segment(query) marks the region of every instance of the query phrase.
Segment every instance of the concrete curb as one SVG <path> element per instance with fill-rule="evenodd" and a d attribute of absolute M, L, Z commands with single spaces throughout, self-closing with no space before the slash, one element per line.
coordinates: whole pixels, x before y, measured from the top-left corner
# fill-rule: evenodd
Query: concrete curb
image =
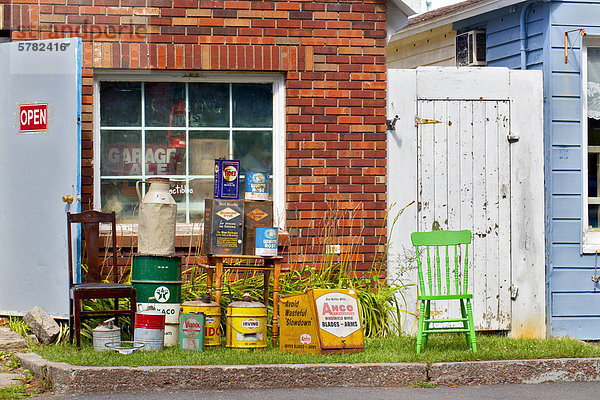
<path fill-rule="evenodd" d="M 445 363 L 435 363 L 429 367 L 422 363 L 327 364 L 305 364 L 178 366 L 126 367 L 85 367 L 47 361 L 34 353 L 18 353 L 24 368 L 31 370 L 37 376 L 50 381 L 56 394 L 78 394 L 117 391 L 138 392 L 168 390 L 195 390 L 330 387 L 405 387 L 413 383 L 429 381 L 443 386 L 550 382 L 557 381 L 600 381 L 600 358 L 580 359 L 509 360 Z"/>
<path fill-rule="evenodd" d="M 91 367 L 75 366 L 64 363 L 49 362 L 34 353 L 18 353 L 23 368 L 31 370 L 34 375 L 50 380 L 54 391 L 59 394 L 76 394 L 118 391 L 142 392 L 147 391 L 174 390 L 243 389 L 274 388 L 335 387 L 381 387 L 385 386 L 400 387 L 427 380 L 427 364 L 405 363 L 358 364 L 300 364 L 250 365 L 168 366 L 122 367 Z"/>

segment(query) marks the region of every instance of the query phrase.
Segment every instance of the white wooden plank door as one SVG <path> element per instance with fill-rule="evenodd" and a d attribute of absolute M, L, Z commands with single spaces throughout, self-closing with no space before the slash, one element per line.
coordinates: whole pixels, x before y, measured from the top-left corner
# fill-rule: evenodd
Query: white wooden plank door
<path fill-rule="evenodd" d="M 388 131 L 388 159 L 387 192 L 391 218 L 388 224 L 388 282 L 410 285 L 399 291 L 397 299 L 407 311 L 400 321 L 402 332 L 416 334 L 417 278 L 414 248 L 410 241 L 410 234 L 416 230 L 447 229 L 469 229 L 475 234 L 471 252 L 474 276 L 470 279 L 474 292 L 474 318 L 478 330 L 508 330 L 513 337 L 545 337 L 544 155 L 543 146 L 543 88 L 541 71 L 516 71 L 503 68 L 462 68 L 422 67 L 415 70 L 388 69 L 388 119 L 397 121 Z M 446 306 L 434 311 L 442 314 Z"/>
<path fill-rule="evenodd" d="M 510 115 L 510 105 L 508 100 L 438 100 L 418 99 L 417 104 L 417 116 L 415 120 L 417 127 L 417 227 L 419 231 L 468 229 L 473 232 L 472 261 L 476 267 L 470 280 L 470 285 L 474 294 L 474 307 L 475 325 L 478 330 L 510 330 L 511 299 L 509 290 L 511 275 L 510 250 L 510 161 L 508 140 Z M 439 316 L 447 313 L 449 304 L 440 303 L 439 307 L 431 312 Z M 452 308 L 451 313 L 456 314 L 460 310 Z"/>

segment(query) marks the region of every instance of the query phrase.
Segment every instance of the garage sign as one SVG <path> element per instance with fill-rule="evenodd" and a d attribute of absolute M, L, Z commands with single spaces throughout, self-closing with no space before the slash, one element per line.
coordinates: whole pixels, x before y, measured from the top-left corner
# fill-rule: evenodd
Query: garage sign
<path fill-rule="evenodd" d="M 39 103 L 35 104 L 19 104 L 19 132 L 22 133 L 43 132 L 47 131 L 48 127 L 47 121 L 48 121 L 48 103 Z"/>

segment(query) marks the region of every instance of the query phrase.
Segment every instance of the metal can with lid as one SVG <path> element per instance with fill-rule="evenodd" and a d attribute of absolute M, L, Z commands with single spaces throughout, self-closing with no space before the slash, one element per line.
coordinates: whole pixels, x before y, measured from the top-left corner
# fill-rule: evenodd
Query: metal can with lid
<path fill-rule="evenodd" d="M 110 319 L 103 322 L 103 323 L 92 330 L 93 338 L 93 344 L 94 350 L 98 351 L 102 351 L 111 350 L 105 344 L 110 343 L 119 344 L 121 341 L 121 335 L 120 328 L 114 324 L 115 318 Z"/>
<path fill-rule="evenodd" d="M 190 301 L 183 302 L 181 305 L 181 313 L 204 313 L 205 317 L 205 323 L 204 346 L 221 346 L 221 330 L 220 326 L 221 322 L 221 310 L 219 304 L 211 300 L 209 293 L 206 293 L 202 299 L 198 298 Z"/>
<path fill-rule="evenodd" d="M 226 330 L 226 347 L 244 349 L 267 348 L 267 307 L 262 303 L 252 301 L 249 294 L 245 294 L 242 301 L 238 301 L 230 303 L 226 310 L 226 319 L 227 323 Z"/>

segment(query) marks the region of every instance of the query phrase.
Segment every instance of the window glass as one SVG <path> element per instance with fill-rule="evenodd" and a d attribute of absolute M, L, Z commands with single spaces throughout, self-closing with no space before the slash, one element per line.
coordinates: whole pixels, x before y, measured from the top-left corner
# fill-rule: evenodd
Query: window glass
<path fill-rule="evenodd" d="M 118 176 L 141 175 L 141 170 L 142 154 L 141 147 L 141 132 L 133 130 L 105 130 L 102 135 L 101 146 L 101 174 L 105 176 Z"/>
<path fill-rule="evenodd" d="M 189 167 L 191 175 L 203 175 L 214 176 L 214 169 L 215 159 L 222 158 L 228 158 L 229 152 L 229 131 L 190 131 L 190 158 Z"/>
<path fill-rule="evenodd" d="M 261 84 L 241 84 L 237 85 L 233 85 L 232 91 L 233 103 L 233 127 L 272 127 L 273 101 L 272 86 Z"/>
<path fill-rule="evenodd" d="M 128 82 L 105 82 L 101 85 L 100 92 L 101 99 L 100 108 L 101 126 L 113 126 L 128 127 L 141 125 L 141 84 Z"/>
<path fill-rule="evenodd" d="M 265 131 L 235 131 L 233 137 L 234 159 L 240 160 L 240 166 L 242 175 L 247 171 L 259 171 L 272 173 L 272 137 L 271 132 Z"/>
<path fill-rule="evenodd" d="M 145 125 L 151 127 L 165 126 L 172 127 L 185 127 L 185 88 L 183 83 L 162 82 L 145 83 Z"/>
<path fill-rule="evenodd" d="M 177 222 L 195 223 L 203 220 L 204 200 L 213 196 L 214 159 L 232 157 L 241 161 L 240 193 L 244 192 L 243 172 L 251 170 L 273 172 L 273 95 L 272 84 L 244 84 L 184 82 L 100 82 L 101 204 L 104 211 L 116 210 L 120 222 L 137 222 L 136 209 L 138 202 L 134 184 L 152 176 L 163 176 L 172 180 L 171 191 L 178 206 Z"/>
<path fill-rule="evenodd" d="M 145 155 L 146 175 L 153 176 L 157 175 L 161 176 L 170 175 L 185 175 L 186 171 L 186 146 L 185 131 L 171 130 L 151 130 L 146 132 L 145 139 Z"/>
<path fill-rule="evenodd" d="M 116 212 L 117 218 L 120 223 L 137 223 L 138 199 L 136 189 L 136 183 L 137 179 L 101 179 L 102 209 L 103 212 Z"/>
<path fill-rule="evenodd" d="M 191 83 L 189 86 L 190 122 L 190 127 L 220 127 L 229 126 L 229 85 L 216 83 Z"/>
<path fill-rule="evenodd" d="M 588 114 L 587 118 L 588 126 L 588 217 L 589 228 L 599 228 L 599 221 L 600 217 L 599 213 L 600 197 L 598 190 L 600 182 L 599 180 L 600 158 L 600 48 L 596 47 L 587 47 L 587 94 Z"/>

